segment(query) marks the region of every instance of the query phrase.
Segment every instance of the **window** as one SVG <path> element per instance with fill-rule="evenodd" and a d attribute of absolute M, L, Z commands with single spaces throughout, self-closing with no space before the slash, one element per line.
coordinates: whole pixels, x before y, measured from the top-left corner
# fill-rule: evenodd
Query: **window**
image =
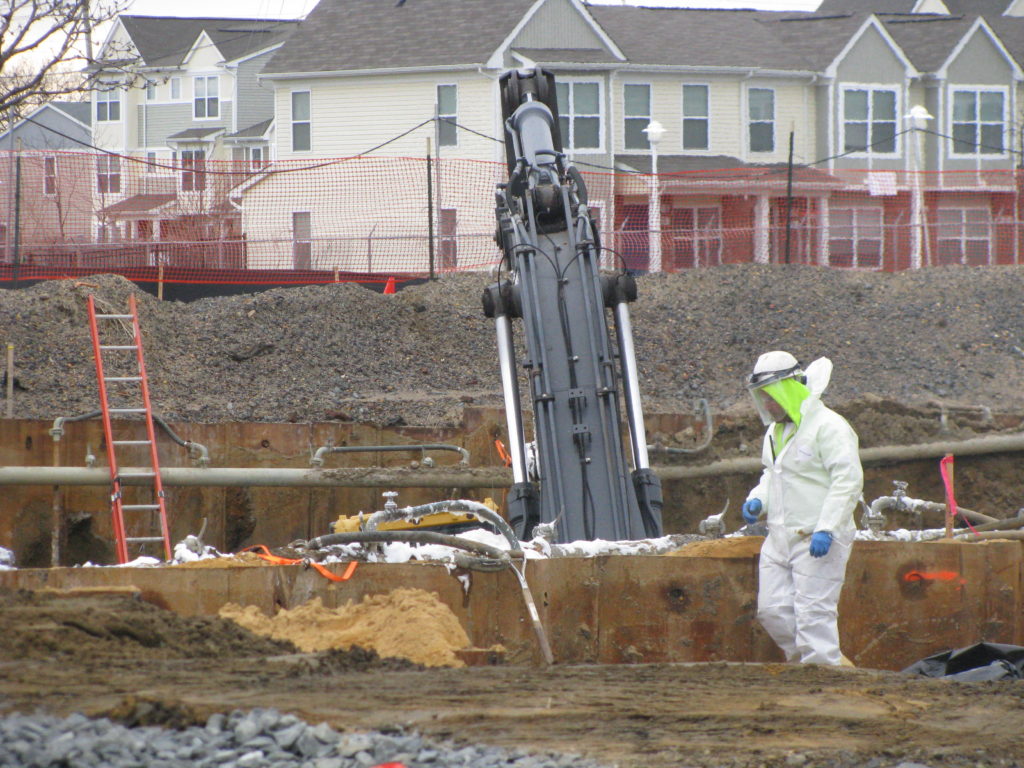
<path fill-rule="evenodd" d="M 297 91 L 291 93 L 292 137 L 292 151 L 309 151 L 311 147 L 311 124 L 310 91 Z"/>
<path fill-rule="evenodd" d="M 748 118 L 749 152 L 773 152 L 775 148 L 775 126 L 774 89 L 752 88 L 747 91 L 748 99 Z"/>
<path fill-rule="evenodd" d="M 895 90 L 867 88 L 849 88 L 843 92 L 843 120 L 844 152 L 861 152 L 869 154 L 893 154 L 897 152 L 897 96 Z"/>
<path fill-rule="evenodd" d="M 441 269 L 455 269 L 457 265 L 457 209 L 451 208 L 441 208 L 439 212 L 439 253 Z"/>
<path fill-rule="evenodd" d="M 952 153 L 956 155 L 1004 155 L 1005 97 L 1003 91 L 963 90 L 956 90 L 953 94 L 952 132 L 953 136 Z"/>
<path fill-rule="evenodd" d="M 882 264 L 883 232 L 883 213 L 881 208 L 855 207 L 848 208 L 836 207 L 829 211 L 830 222 L 829 237 L 829 257 L 831 265 L 837 267 L 872 269 L 880 269 Z"/>
<path fill-rule="evenodd" d="M 198 119 L 205 118 L 215 118 L 219 116 L 219 80 L 217 75 L 212 76 L 200 76 L 194 78 L 194 117 Z"/>
<path fill-rule="evenodd" d="M 172 77 L 170 80 L 170 95 L 172 100 L 181 100 L 181 77 Z"/>
<path fill-rule="evenodd" d="M 310 212 L 293 212 L 292 217 L 293 239 L 293 268 L 307 270 L 311 268 L 312 245 L 311 216 Z"/>
<path fill-rule="evenodd" d="M 670 229 L 672 253 L 676 268 L 716 265 L 721 263 L 722 238 L 721 227 L 721 212 L 719 208 L 708 206 L 673 208 L 670 214 Z"/>
<path fill-rule="evenodd" d="M 145 173 L 150 173 L 150 174 L 158 172 L 158 158 L 156 152 L 147 152 L 146 155 Z"/>
<path fill-rule="evenodd" d="M 120 193 L 121 189 L 120 158 L 114 155 L 100 155 L 97 159 L 97 189 L 100 194 L 115 194 Z"/>
<path fill-rule="evenodd" d="M 438 120 L 437 127 L 437 146 L 457 146 L 457 85 L 438 85 L 436 91 L 436 111 Z"/>
<path fill-rule="evenodd" d="M 709 88 L 705 85 L 683 85 L 682 109 L 683 115 L 683 149 L 698 150 L 704 150 L 709 149 Z"/>
<path fill-rule="evenodd" d="M 596 82 L 563 81 L 555 84 L 562 142 L 564 150 L 599 149 L 601 145 L 601 128 L 600 85 Z"/>
<path fill-rule="evenodd" d="M 57 191 L 57 169 L 55 157 L 45 157 L 43 171 L 43 190 L 45 195 L 50 196 L 56 195 Z"/>
<path fill-rule="evenodd" d="M 937 211 L 938 263 L 945 264 L 986 265 L 991 263 L 991 214 L 988 208 L 944 208 Z"/>
<path fill-rule="evenodd" d="M 651 121 L 651 94 L 649 85 L 639 84 L 626 84 L 623 91 L 624 133 L 624 148 L 629 149 L 649 150 L 650 144 L 644 130 Z"/>
<path fill-rule="evenodd" d="M 265 165 L 264 157 L 265 151 L 263 147 L 251 147 L 246 149 L 246 152 L 248 156 L 249 166 L 252 170 L 258 170 L 264 167 Z"/>
<path fill-rule="evenodd" d="M 206 185 L 205 164 L 205 150 L 182 150 L 181 155 L 181 191 L 199 191 L 205 189 Z"/>
<path fill-rule="evenodd" d="M 109 90 L 105 91 L 101 90 L 96 93 L 96 118 L 98 122 L 115 122 L 120 121 L 120 102 L 119 93 L 115 90 Z"/>
<path fill-rule="evenodd" d="M 146 87 L 146 101 L 155 101 L 157 96 L 156 91 L 156 84 L 151 82 L 147 82 Z"/>

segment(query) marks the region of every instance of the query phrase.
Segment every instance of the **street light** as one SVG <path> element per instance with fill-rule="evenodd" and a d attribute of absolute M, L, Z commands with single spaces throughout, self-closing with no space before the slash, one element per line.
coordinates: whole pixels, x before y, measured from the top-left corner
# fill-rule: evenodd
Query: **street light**
<path fill-rule="evenodd" d="M 923 191 L 921 181 L 921 171 L 923 152 L 922 146 L 924 137 L 923 131 L 927 128 L 928 121 L 934 119 L 923 105 L 915 105 L 904 118 L 910 128 L 914 133 L 914 146 L 911 153 L 912 167 L 912 208 L 911 213 L 912 241 L 911 268 L 917 269 L 922 267 L 923 263 L 922 255 L 925 245 L 924 220 L 924 208 Z"/>
<path fill-rule="evenodd" d="M 652 119 L 643 131 L 647 136 L 651 150 L 651 181 L 649 211 L 649 260 L 648 271 L 652 273 L 662 271 L 661 217 L 660 212 L 659 186 L 657 164 L 657 147 L 666 130 L 660 122 Z"/>

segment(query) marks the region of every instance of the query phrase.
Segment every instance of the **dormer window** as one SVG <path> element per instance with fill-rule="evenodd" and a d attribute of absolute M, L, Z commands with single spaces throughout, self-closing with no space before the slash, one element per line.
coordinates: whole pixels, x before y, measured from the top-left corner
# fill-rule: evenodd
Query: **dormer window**
<path fill-rule="evenodd" d="M 1005 151 L 1004 141 L 1005 125 L 1005 93 L 999 90 L 965 89 L 959 88 L 953 91 L 952 106 L 952 155 L 1003 155 Z"/>
<path fill-rule="evenodd" d="M 843 151 L 848 153 L 865 154 L 895 154 L 897 150 L 897 94 L 896 89 L 868 87 L 851 87 L 843 91 Z"/>

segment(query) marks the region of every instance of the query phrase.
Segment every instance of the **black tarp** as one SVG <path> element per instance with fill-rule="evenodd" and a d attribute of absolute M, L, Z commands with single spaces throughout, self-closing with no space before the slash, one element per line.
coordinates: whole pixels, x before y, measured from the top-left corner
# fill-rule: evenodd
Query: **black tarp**
<path fill-rule="evenodd" d="M 1024 679 L 1024 647 L 1013 645 L 981 642 L 964 648 L 944 652 L 930 656 L 916 662 L 902 671 L 906 673 L 964 681 L 982 681 L 1012 679 Z"/>

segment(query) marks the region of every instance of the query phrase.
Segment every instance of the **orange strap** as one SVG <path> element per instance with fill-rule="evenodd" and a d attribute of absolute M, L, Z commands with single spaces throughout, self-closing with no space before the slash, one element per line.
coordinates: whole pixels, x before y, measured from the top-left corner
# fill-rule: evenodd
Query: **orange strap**
<path fill-rule="evenodd" d="M 305 564 L 312 567 L 329 580 L 336 582 L 346 581 L 352 577 L 357 565 L 357 561 L 351 561 L 342 575 L 335 574 L 321 564 L 310 560 L 285 558 L 272 554 L 265 545 L 253 545 L 240 551 L 251 551 L 263 560 L 275 565 L 282 565 Z"/>
<path fill-rule="evenodd" d="M 506 450 L 504 445 L 500 439 L 495 439 L 495 446 L 500 457 L 503 461 L 506 467 L 510 467 L 512 464 L 512 458 Z"/>

